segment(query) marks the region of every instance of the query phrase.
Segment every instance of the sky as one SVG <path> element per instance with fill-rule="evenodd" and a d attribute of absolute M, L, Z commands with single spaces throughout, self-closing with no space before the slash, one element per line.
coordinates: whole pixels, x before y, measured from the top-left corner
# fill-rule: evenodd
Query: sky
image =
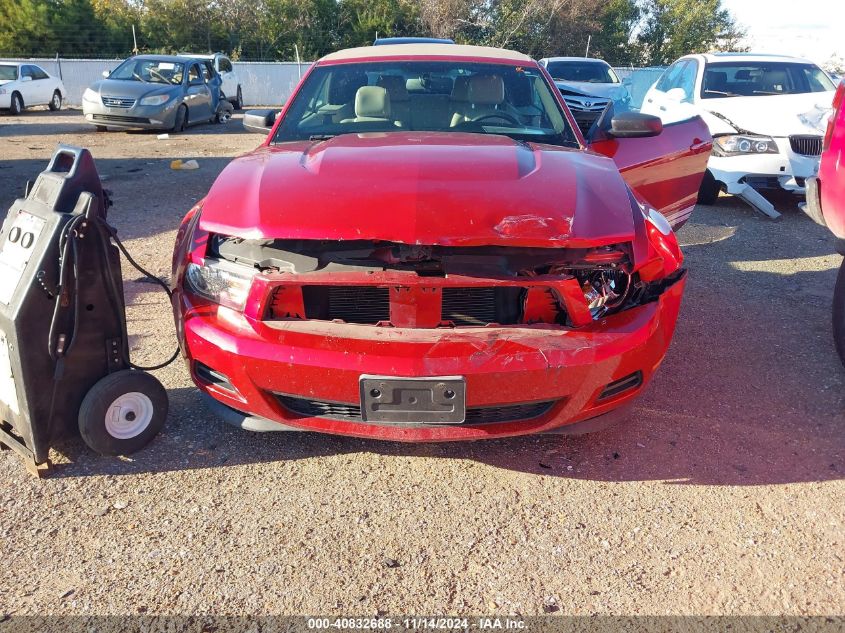
<path fill-rule="evenodd" d="M 731 11 L 747 32 L 746 44 L 752 52 L 785 54 L 804 57 L 821 65 L 833 55 L 845 58 L 845 0 L 723 0 L 723 5 Z"/>

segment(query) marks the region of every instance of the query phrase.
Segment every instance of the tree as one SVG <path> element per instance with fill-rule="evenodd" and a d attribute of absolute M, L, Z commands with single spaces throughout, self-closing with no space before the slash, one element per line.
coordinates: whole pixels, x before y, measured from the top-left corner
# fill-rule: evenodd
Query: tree
<path fill-rule="evenodd" d="M 744 34 L 731 13 L 722 6 L 721 0 L 642 0 L 640 6 L 643 15 L 638 39 L 642 52 L 642 62 L 648 65 L 665 65 L 686 54 L 714 50 L 735 49 Z"/>
<path fill-rule="evenodd" d="M 35 56 L 41 54 L 46 50 L 55 50 L 57 42 L 56 36 L 51 24 L 50 8 L 47 3 L 37 0 L 0 0 L 0 23 L 3 27 L 0 31 L 0 55 L 7 56 Z"/>

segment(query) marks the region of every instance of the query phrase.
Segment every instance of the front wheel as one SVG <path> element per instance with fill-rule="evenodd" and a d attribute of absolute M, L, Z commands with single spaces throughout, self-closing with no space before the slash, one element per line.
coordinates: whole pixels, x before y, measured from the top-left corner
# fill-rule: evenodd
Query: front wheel
<path fill-rule="evenodd" d="M 722 186 L 715 178 L 712 173 L 708 168 L 705 172 L 698 194 L 698 203 L 706 205 L 712 205 L 716 203 L 722 188 Z"/>
<path fill-rule="evenodd" d="M 18 115 L 22 112 L 24 108 L 24 104 L 22 98 L 19 93 L 15 92 L 11 95 L 10 109 L 10 113 L 14 115 Z"/>
<path fill-rule="evenodd" d="M 845 366 L 845 260 L 843 260 L 839 270 L 833 296 L 833 333 L 835 346 L 841 361 Z"/>
<path fill-rule="evenodd" d="M 62 103 L 62 97 L 59 91 L 57 89 L 53 95 L 51 100 L 48 106 L 51 111 L 57 111 L 61 109 Z"/>
<path fill-rule="evenodd" d="M 238 86 L 237 89 L 236 98 L 233 104 L 234 110 L 241 110 L 243 107 L 243 100 L 241 86 Z"/>
<path fill-rule="evenodd" d="M 178 108 L 174 125 L 172 131 L 177 133 L 183 131 L 187 126 L 188 114 L 188 110 L 186 105 L 182 104 Z"/>
<path fill-rule="evenodd" d="M 101 455 L 123 455 L 132 453 L 144 447 L 163 427 L 168 411 L 168 399 L 166 391 L 159 381 L 150 374 L 136 370 L 124 370 L 109 375 L 98 381 L 86 395 L 79 410 L 78 423 L 81 437 L 90 448 Z"/>

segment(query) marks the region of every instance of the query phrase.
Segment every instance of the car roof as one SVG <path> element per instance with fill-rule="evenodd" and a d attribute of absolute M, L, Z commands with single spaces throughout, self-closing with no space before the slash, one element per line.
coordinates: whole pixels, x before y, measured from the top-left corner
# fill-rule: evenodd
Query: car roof
<path fill-rule="evenodd" d="M 223 53 L 218 52 L 216 53 L 193 54 L 191 53 L 180 53 L 179 56 L 182 57 L 186 57 L 198 59 L 214 59 L 218 57 L 229 57 Z"/>
<path fill-rule="evenodd" d="M 184 62 L 193 60 L 196 61 L 200 61 L 197 57 L 189 55 L 166 55 L 146 54 L 134 56 L 131 58 L 137 59 L 157 61 L 171 61 Z"/>
<path fill-rule="evenodd" d="M 605 65 L 610 65 L 605 61 L 599 58 L 577 57 L 548 57 L 550 58 L 545 58 L 541 61 L 548 62 L 592 62 L 599 63 Z"/>
<path fill-rule="evenodd" d="M 812 64 L 813 62 L 803 58 L 784 55 L 737 52 L 719 52 L 685 56 L 687 58 L 701 58 L 707 63 L 730 62 L 771 62 Z"/>
<path fill-rule="evenodd" d="M 452 59 L 467 58 L 488 58 L 506 61 L 533 62 L 531 57 L 511 50 L 481 46 L 457 45 L 449 45 L 425 43 L 423 44 L 399 44 L 387 46 L 370 46 L 346 49 L 332 53 L 320 59 L 317 63 L 339 61 L 403 57 L 440 57 Z"/>

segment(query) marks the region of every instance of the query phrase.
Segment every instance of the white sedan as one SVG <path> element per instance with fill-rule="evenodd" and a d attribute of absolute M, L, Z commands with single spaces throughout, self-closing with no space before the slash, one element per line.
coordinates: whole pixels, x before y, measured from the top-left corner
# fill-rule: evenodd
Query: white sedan
<path fill-rule="evenodd" d="M 712 205 L 721 191 L 741 197 L 760 211 L 774 217 L 778 215 L 771 204 L 757 193 L 762 190 L 783 190 L 804 195 L 806 179 L 817 174 L 825 126 L 834 94 L 834 85 L 819 67 L 806 60 L 781 56 L 728 53 L 685 56 L 670 66 L 646 95 L 641 111 L 661 117 L 666 124 L 697 114 L 707 123 L 714 140 L 713 150 L 699 195 L 699 202 Z"/>
<path fill-rule="evenodd" d="M 46 105 L 52 110 L 60 110 L 66 91 L 61 80 L 48 74 L 39 66 L 32 64 L 5 62 L 0 62 L 0 109 L 7 110 L 12 114 L 19 114 L 27 107 L 38 105 Z"/>

